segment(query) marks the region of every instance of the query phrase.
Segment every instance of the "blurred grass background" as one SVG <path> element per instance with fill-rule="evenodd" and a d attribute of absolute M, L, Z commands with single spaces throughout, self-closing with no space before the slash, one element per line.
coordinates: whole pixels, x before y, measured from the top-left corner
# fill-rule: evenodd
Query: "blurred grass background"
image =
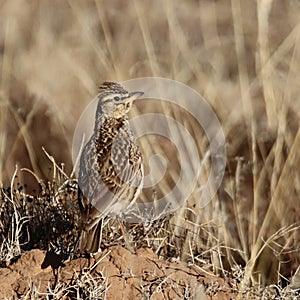
<path fill-rule="evenodd" d="M 46 180 L 52 178 L 51 163 L 43 151 L 42 146 L 59 163 L 63 163 L 67 175 L 72 171 L 71 152 L 73 130 L 82 111 L 96 94 L 98 85 L 105 80 L 122 81 L 137 77 L 154 76 L 167 77 L 187 84 L 202 94 L 217 113 L 227 137 L 228 167 L 220 192 L 205 210 L 197 210 L 196 199 L 191 199 L 188 205 L 194 209 L 193 214 L 178 213 L 172 222 L 177 225 L 178 240 L 178 247 L 182 249 L 181 258 L 186 261 L 205 248 L 219 250 L 210 252 L 214 269 L 241 264 L 246 267 L 243 282 L 246 286 L 250 279 L 264 283 L 278 281 L 279 273 L 289 278 L 299 264 L 300 186 L 300 136 L 299 131 L 300 103 L 300 62 L 299 39 L 300 2 L 295 0 L 244 1 L 240 0 L 222 1 L 123 1 L 119 0 L 87 1 L 39 1 L 11 0 L 0 2 L 0 182 L 5 186 L 9 186 L 16 164 L 31 169 L 38 177 Z M 18 180 L 32 189 L 36 181 L 28 172 L 20 172 Z M 210 230 L 199 226 L 203 223 L 209 224 Z M 185 234 L 188 229 L 194 234 Z"/>

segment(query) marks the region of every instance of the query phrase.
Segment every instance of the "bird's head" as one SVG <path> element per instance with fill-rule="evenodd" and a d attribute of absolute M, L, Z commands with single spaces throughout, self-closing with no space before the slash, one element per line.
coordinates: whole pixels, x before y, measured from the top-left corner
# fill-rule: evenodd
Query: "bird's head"
<path fill-rule="evenodd" d="M 98 100 L 98 105 L 97 112 L 107 117 L 116 118 L 121 118 L 127 115 L 132 105 L 133 101 L 143 95 L 143 92 L 138 91 L 134 92 L 129 92 L 123 88 L 120 84 L 112 82 L 104 82 L 100 87 L 100 92 L 98 96 L 99 102 Z"/>

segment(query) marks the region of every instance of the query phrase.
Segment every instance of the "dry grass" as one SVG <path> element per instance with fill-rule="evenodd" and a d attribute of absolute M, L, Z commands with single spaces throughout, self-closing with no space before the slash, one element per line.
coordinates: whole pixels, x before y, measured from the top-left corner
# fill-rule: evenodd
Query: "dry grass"
<path fill-rule="evenodd" d="M 11 259 L 23 249 L 34 247 L 49 248 L 55 241 L 65 253 L 71 253 L 73 240 L 68 246 L 64 241 L 77 230 L 76 207 L 76 185 L 69 175 L 72 171 L 71 154 L 72 134 L 81 112 L 97 92 L 97 85 L 104 80 L 121 81 L 142 76 L 161 76 L 181 81 L 199 91 L 216 111 L 226 134 L 228 144 L 227 169 L 220 191 L 205 208 L 197 206 L 198 194 L 192 194 L 186 206 L 165 219 L 146 226 L 129 228 L 132 238 L 154 247 L 159 255 L 167 259 L 177 258 L 205 268 L 226 277 L 235 277 L 241 291 L 259 297 L 267 291 L 261 286 L 275 284 L 276 293 L 284 295 L 290 279 L 299 265 L 300 165 L 300 141 L 299 120 L 300 114 L 299 85 L 300 79 L 299 24 L 300 6 L 297 1 L 187 1 L 153 1 L 145 5 L 139 1 L 42 1 L 30 3 L 20 0 L 0 2 L 0 181 L 4 188 L 1 198 L 1 259 Z M 148 111 L 161 111 L 180 120 L 195 138 L 200 155 L 204 157 L 208 144 L 201 130 L 193 125 L 193 121 L 174 108 L 153 103 L 146 106 L 138 106 L 133 115 Z M 146 157 L 154 152 L 170 155 L 170 147 L 165 147 L 159 138 L 147 137 L 140 141 Z M 161 193 L 169 189 L 176 180 L 178 165 L 174 159 L 167 177 L 158 188 Z M 71 228 L 59 227 L 64 233 L 64 238 L 58 241 L 55 229 L 68 222 Z M 56 159 L 62 171 L 46 157 L 41 146 Z M 44 228 L 54 228 L 46 240 L 42 238 Z M 19 171 L 15 179 L 16 164 L 34 172 Z M 50 218 L 37 218 L 44 213 Z M 232 275 L 233 270 L 238 270 L 238 275 Z M 259 286 L 249 289 L 250 284 Z"/>

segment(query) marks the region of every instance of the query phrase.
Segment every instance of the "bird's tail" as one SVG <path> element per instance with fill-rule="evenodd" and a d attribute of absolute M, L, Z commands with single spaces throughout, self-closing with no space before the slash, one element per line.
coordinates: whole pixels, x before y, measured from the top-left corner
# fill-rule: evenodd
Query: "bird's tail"
<path fill-rule="evenodd" d="M 102 236 L 102 227 L 103 223 L 101 218 L 93 227 L 82 230 L 81 235 L 79 240 L 79 244 L 78 248 L 81 253 L 86 251 L 90 253 L 94 253 L 98 252 L 100 247 Z"/>

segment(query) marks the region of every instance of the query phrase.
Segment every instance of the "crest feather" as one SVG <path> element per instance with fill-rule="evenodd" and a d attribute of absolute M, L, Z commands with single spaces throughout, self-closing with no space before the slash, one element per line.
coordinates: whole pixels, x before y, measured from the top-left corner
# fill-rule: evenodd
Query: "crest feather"
<path fill-rule="evenodd" d="M 129 92 L 123 88 L 119 83 L 113 82 L 104 82 L 100 85 L 99 90 L 100 92 L 111 93 L 115 93 L 126 94 Z"/>

